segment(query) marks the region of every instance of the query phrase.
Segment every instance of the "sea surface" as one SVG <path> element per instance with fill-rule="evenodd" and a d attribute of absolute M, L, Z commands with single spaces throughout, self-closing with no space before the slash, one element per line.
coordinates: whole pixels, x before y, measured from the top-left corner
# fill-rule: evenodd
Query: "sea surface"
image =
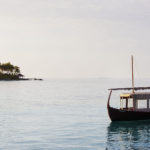
<path fill-rule="evenodd" d="M 106 106 L 109 92 L 107 88 L 124 87 L 130 86 L 131 81 L 127 79 L 95 78 L 91 79 L 46 79 L 43 81 L 0 81 L 0 150 L 125 150 L 129 149 L 136 150 L 145 150 L 150 149 L 150 122 L 146 121 L 121 122 L 111 123 L 107 113 L 107 109 Z M 119 107 L 119 93 L 115 92 L 112 96 L 111 106 Z M 136 84 L 139 86 L 150 86 L 150 79 L 143 80 L 139 80 Z"/>

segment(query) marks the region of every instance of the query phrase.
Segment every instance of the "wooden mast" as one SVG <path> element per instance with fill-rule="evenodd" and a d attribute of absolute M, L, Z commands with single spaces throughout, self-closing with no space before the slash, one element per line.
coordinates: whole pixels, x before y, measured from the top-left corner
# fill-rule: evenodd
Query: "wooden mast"
<path fill-rule="evenodd" d="M 131 56 L 132 68 L 132 89 L 133 87 L 132 91 L 134 94 L 134 74 L 133 61 L 133 55 Z"/>

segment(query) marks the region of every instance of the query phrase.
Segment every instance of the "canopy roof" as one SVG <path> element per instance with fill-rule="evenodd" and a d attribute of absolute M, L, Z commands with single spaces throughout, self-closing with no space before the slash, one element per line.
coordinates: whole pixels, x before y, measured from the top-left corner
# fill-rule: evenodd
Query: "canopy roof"
<path fill-rule="evenodd" d="M 121 95 L 120 93 L 120 98 L 130 98 L 132 95 L 132 93 L 122 93 Z"/>
<path fill-rule="evenodd" d="M 140 99 L 138 100 L 146 99 L 150 99 L 150 92 L 139 92 L 137 93 L 126 93 L 120 94 L 120 98 L 126 99 L 127 98 Z"/>
<path fill-rule="evenodd" d="M 112 88 L 107 90 L 133 90 L 133 88 L 127 87 L 125 88 Z M 150 89 L 150 87 L 134 87 L 135 92 L 137 90 L 143 90 Z"/>

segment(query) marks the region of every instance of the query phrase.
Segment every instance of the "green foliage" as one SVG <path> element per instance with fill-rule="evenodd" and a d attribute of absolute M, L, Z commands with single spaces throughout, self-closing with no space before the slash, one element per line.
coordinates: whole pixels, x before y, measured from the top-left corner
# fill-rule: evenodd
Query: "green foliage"
<path fill-rule="evenodd" d="M 0 80 L 19 80 L 22 76 L 23 78 L 23 76 L 20 71 L 20 68 L 17 66 L 12 65 L 9 61 L 8 63 L 0 63 Z"/>

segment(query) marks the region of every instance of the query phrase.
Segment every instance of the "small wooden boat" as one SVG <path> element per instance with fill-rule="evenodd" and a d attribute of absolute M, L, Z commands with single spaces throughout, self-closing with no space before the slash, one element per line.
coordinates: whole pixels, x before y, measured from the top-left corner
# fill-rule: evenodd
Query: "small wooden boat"
<path fill-rule="evenodd" d="M 133 68 L 133 55 L 132 58 L 132 88 L 116 88 L 110 89 L 109 88 L 110 92 L 108 99 L 107 106 L 109 116 L 112 121 L 124 121 L 141 120 L 146 120 L 150 119 L 150 101 L 149 103 L 150 97 L 150 92 L 136 92 L 139 90 L 145 90 L 150 89 L 150 87 L 134 87 L 134 83 Z M 132 91 L 128 93 L 124 93 L 120 94 L 120 108 L 114 108 L 110 106 L 110 100 L 112 92 L 116 90 L 130 90 Z M 145 106 L 141 108 L 142 107 L 138 107 L 139 102 L 145 102 Z M 131 106 L 129 106 L 129 103 L 133 105 Z"/>

